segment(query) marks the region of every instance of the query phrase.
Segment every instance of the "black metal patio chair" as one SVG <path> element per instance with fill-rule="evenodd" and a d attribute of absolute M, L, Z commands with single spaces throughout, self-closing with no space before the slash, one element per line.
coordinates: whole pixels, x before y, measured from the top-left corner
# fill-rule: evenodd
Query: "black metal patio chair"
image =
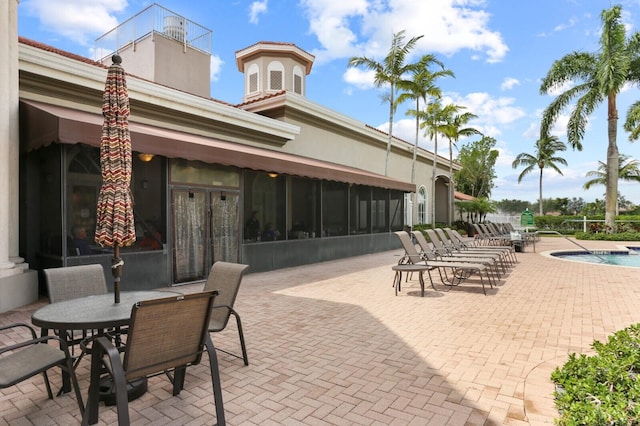
<path fill-rule="evenodd" d="M 244 364 L 248 367 L 249 363 L 240 316 L 234 308 L 234 306 L 240 285 L 244 274 L 249 267 L 248 265 L 218 261 L 213 264 L 203 291 L 208 291 L 215 290 L 219 293 L 213 306 L 209 326 L 209 332 L 219 332 L 225 329 L 232 314 L 235 318 L 238 331 Z M 235 354 L 219 348 L 217 350 L 239 358 L 241 358 Z"/>
<path fill-rule="evenodd" d="M 18 343 L 0 348 L 0 389 L 8 388 L 39 374 L 43 375 L 46 388 L 49 399 L 53 399 L 53 395 L 47 372 L 50 368 L 60 367 L 68 374 L 71 380 L 81 415 L 85 412 L 82 398 L 73 365 L 73 361 L 65 341 L 57 336 L 46 336 L 38 338 L 34 328 L 24 323 L 16 323 L 0 327 L 0 331 L 7 333 L 11 330 L 25 328 L 30 331 L 31 338 Z M 55 346 L 47 343 L 56 342 Z"/>
<path fill-rule="evenodd" d="M 87 406 L 82 425 L 98 423 L 98 412 L 102 374 L 107 373 L 112 379 L 114 384 L 119 425 L 129 425 L 127 382 L 146 377 L 167 374 L 173 385 L 173 396 L 178 395 L 183 390 L 187 366 L 196 365 L 201 361 L 203 352 L 207 352 L 214 396 L 217 425 L 225 425 L 225 419 L 216 351 L 208 333 L 208 327 L 211 310 L 217 293 L 212 291 L 137 302 L 132 308 L 127 340 L 123 352 L 106 337 L 102 336 L 94 340 L 91 356 L 90 386 Z"/>

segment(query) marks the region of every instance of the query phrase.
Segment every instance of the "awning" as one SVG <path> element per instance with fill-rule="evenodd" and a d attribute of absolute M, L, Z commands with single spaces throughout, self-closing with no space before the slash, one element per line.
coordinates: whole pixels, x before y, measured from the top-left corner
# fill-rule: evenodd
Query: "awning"
<path fill-rule="evenodd" d="M 179 158 L 261 171 L 356 184 L 410 192 L 415 192 L 415 185 L 356 168 L 295 155 L 197 135 L 157 127 L 131 121 L 129 125 L 133 150 L 173 158 Z M 98 147 L 100 143 L 101 128 L 103 120 L 101 115 L 34 101 L 21 100 L 23 141 L 29 151 L 53 143 L 75 144 L 80 143 Z"/>

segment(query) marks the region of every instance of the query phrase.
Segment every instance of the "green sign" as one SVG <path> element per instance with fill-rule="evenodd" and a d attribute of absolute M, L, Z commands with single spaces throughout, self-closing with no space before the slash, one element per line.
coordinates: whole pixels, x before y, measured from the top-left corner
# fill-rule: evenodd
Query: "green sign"
<path fill-rule="evenodd" d="M 521 215 L 521 226 L 534 226 L 534 218 L 533 213 L 531 213 L 527 208 Z"/>

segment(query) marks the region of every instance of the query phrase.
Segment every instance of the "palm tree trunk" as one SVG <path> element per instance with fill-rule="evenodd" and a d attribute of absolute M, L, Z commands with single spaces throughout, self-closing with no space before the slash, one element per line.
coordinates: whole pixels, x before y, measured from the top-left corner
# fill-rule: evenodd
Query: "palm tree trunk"
<path fill-rule="evenodd" d="M 419 112 L 419 98 L 416 98 L 416 119 L 415 138 L 413 150 L 412 167 L 411 179 L 411 183 L 415 183 L 415 174 L 417 154 L 417 147 L 419 139 L 419 127 L 420 123 Z"/>
<path fill-rule="evenodd" d="M 608 100 L 608 140 L 607 159 L 606 182 L 605 219 L 605 224 L 608 232 L 611 233 L 615 232 L 615 221 L 618 193 L 619 154 L 617 144 L 617 124 L 618 118 L 616 104 L 616 94 L 610 94 Z"/>
<path fill-rule="evenodd" d="M 454 192 L 454 187 L 452 166 L 453 162 L 452 157 L 453 145 L 451 139 L 449 139 L 449 193 L 448 208 L 449 212 L 448 217 L 448 225 L 451 226 L 453 218 Z"/>
<path fill-rule="evenodd" d="M 432 216 L 431 218 L 432 226 L 435 230 L 436 224 L 436 220 L 435 216 L 436 212 L 436 182 L 437 170 L 436 172 L 437 166 L 437 149 L 438 145 L 437 136 L 437 130 L 434 133 L 434 152 L 433 161 L 432 184 L 432 200 L 431 204 Z"/>
<path fill-rule="evenodd" d="M 417 154 L 417 147 L 419 139 L 419 126 L 420 122 L 419 113 L 419 98 L 416 98 L 416 121 L 415 138 L 413 150 L 411 182 L 415 184 L 415 174 Z M 414 212 L 416 212 L 417 202 L 417 191 L 414 191 L 413 196 L 412 217 L 412 221 L 415 222 L 415 217 Z"/>
<path fill-rule="evenodd" d="M 390 91 L 390 100 L 389 123 L 389 128 L 387 145 L 385 165 L 385 176 L 388 176 L 388 170 L 390 154 L 392 142 L 393 123 L 394 109 L 394 84 L 392 81 Z"/>
<path fill-rule="evenodd" d="M 543 169 L 544 168 L 540 168 L 539 185 L 539 213 L 541 217 L 544 213 L 543 212 L 543 206 L 542 189 Z"/>

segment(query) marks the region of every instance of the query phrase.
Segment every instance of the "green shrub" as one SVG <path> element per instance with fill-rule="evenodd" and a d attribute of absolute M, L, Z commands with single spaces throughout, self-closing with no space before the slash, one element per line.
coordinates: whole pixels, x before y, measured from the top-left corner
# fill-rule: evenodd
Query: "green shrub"
<path fill-rule="evenodd" d="M 558 386 L 554 393 L 555 403 L 560 415 L 556 423 L 562 425 L 640 425 L 640 384 L 638 375 L 640 371 L 640 324 L 635 324 L 610 336 L 606 344 L 596 341 L 591 346 L 597 354 L 592 356 L 571 354 L 568 361 L 560 368 L 556 368 L 550 379 Z"/>
<path fill-rule="evenodd" d="M 579 240 L 588 240 L 611 241 L 640 241 L 640 233 L 636 232 L 626 231 L 628 232 L 622 232 L 610 234 L 603 232 L 596 233 L 590 232 L 576 232 L 575 238 Z"/>

